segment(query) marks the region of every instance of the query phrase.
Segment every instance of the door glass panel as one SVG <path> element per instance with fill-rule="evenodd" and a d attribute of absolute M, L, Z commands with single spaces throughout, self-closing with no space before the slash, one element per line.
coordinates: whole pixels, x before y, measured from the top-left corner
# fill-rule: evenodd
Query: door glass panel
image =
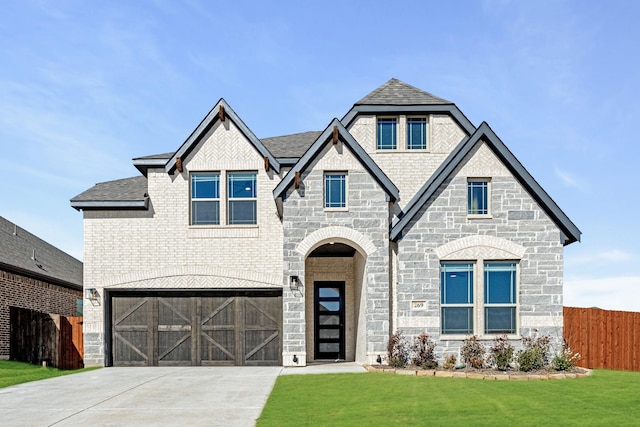
<path fill-rule="evenodd" d="M 319 332 L 319 338 L 322 339 L 336 339 L 340 338 L 340 333 L 339 329 L 320 329 Z"/>
<path fill-rule="evenodd" d="M 319 302 L 319 310 L 322 312 L 330 311 L 335 312 L 339 311 L 340 307 L 340 302 L 338 301 L 322 301 L 324 302 Z"/>
<path fill-rule="evenodd" d="M 320 288 L 319 289 L 319 297 L 322 298 L 339 298 L 340 296 L 340 292 L 338 288 L 334 288 L 322 287 Z"/>
<path fill-rule="evenodd" d="M 339 315 L 320 315 L 319 318 L 319 324 L 322 325 L 339 325 L 339 321 L 340 317 Z"/>
<path fill-rule="evenodd" d="M 338 353 L 340 348 L 339 343 L 320 343 L 319 346 L 319 351 L 324 353 L 328 353 L 332 352 L 334 353 Z"/>

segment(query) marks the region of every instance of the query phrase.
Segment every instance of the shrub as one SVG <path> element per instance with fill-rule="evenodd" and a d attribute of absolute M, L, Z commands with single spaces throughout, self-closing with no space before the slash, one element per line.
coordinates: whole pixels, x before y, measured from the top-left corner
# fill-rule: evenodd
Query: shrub
<path fill-rule="evenodd" d="M 479 369 L 483 367 L 484 363 L 484 357 L 486 350 L 484 346 L 477 336 L 474 335 L 464 340 L 463 345 L 461 350 L 461 354 L 463 361 L 471 366 L 471 367 Z"/>
<path fill-rule="evenodd" d="M 448 370 L 453 369 L 455 368 L 457 360 L 457 358 L 455 354 L 448 354 L 450 355 L 446 355 L 444 359 L 443 368 Z"/>
<path fill-rule="evenodd" d="M 573 369 L 581 358 L 580 353 L 575 353 L 570 349 L 565 341 L 563 341 L 562 349 L 559 354 L 556 354 L 551 363 L 552 368 L 558 371 L 568 371 Z"/>
<path fill-rule="evenodd" d="M 540 337 L 526 337 L 522 339 L 524 349 L 518 352 L 517 361 L 521 370 L 527 372 L 534 370 L 540 369 L 548 364 L 548 355 L 550 344 L 550 336 L 542 336 Z"/>
<path fill-rule="evenodd" d="M 495 337 L 493 346 L 489 348 L 490 354 L 488 360 L 493 365 L 499 370 L 503 371 L 507 370 L 514 357 L 514 347 L 510 344 L 506 335 L 505 335 Z"/>
<path fill-rule="evenodd" d="M 401 368 L 405 366 L 409 358 L 408 349 L 408 345 L 407 341 L 402 332 L 398 330 L 394 334 L 390 336 L 388 343 L 387 349 L 388 353 L 388 359 L 389 365 L 395 368 Z"/>
<path fill-rule="evenodd" d="M 414 339 L 414 342 L 412 347 L 413 355 L 412 361 L 414 365 L 419 366 L 425 369 L 431 369 L 437 367 L 437 363 L 434 351 L 436 344 L 430 339 L 428 334 L 422 333 Z"/>

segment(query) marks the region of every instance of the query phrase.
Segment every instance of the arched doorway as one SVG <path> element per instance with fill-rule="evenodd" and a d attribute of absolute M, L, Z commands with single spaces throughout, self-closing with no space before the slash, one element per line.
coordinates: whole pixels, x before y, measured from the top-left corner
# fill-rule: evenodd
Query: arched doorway
<path fill-rule="evenodd" d="M 366 335 L 364 316 L 364 305 L 366 288 L 364 278 L 366 255 L 362 253 L 350 242 L 340 239 L 340 241 L 328 239 L 317 244 L 308 254 L 305 260 L 305 280 L 307 287 L 305 296 L 306 344 L 307 362 L 329 360 L 364 361 L 366 357 L 365 345 Z"/>

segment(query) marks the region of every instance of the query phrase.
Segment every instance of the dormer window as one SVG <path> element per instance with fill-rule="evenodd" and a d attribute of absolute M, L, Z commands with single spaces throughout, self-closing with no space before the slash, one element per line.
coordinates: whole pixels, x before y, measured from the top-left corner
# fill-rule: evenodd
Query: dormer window
<path fill-rule="evenodd" d="M 407 139 L 406 141 L 408 150 L 427 150 L 427 119 L 424 117 L 419 118 L 413 117 L 409 117 L 406 122 L 407 134 Z"/>
<path fill-rule="evenodd" d="M 376 146 L 378 150 L 395 150 L 397 147 L 397 118 L 389 117 L 377 117 L 377 142 Z"/>

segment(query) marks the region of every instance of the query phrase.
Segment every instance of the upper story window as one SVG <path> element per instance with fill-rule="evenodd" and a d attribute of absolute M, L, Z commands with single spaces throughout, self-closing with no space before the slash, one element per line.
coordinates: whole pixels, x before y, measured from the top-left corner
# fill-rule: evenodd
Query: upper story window
<path fill-rule="evenodd" d="M 512 262 L 508 263 L 500 262 L 484 263 L 484 320 L 485 326 L 484 330 L 486 334 L 514 334 L 516 330 L 516 264 Z"/>
<path fill-rule="evenodd" d="M 406 122 L 407 134 L 407 142 L 406 140 L 408 150 L 427 150 L 427 118 L 415 118 L 409 117 Z"/>
<path fill-rule="evenodd" d="M 472 334 L 474 329 L 473 318 L 474 290 L 474 263 L 441 263 L 441 310 L 442 334 Z"/>
<path fill-rule="evenodd" d="M 397 118 L 393 118 L 377 117 L 377 141 L 376 146 L 378 150 L 395 150 L 397 147 Z"/>
<path fill-rule="evenodd" d="M 215 225 L 220 224 L 220 173 L 195 173 L 191 175 L 191 224 L 196 225 Z"/>
<path fill-rule="evenodd" d="M 480 215 L 489 216 L 489 187 L 490 181 L 487 179 L 477 179 L 469 179 L 467 183 L 467 198 L 468 204 L 467 215 Z"/>
<path fill-rule="evenodd" d="M 346 180 L 346 173 L 342 172 L 332 172 L 328 173 L 325 173 L 324 178 L 324 207 L 327 209 L 346 209 L 347 205 Z"/>
<path fill-rule="evenodd" d="M 227 221 L 229 225 L 244 224 L 257 224 L 257 203 L 256 180 L 256 173 L 248 173 L 230 173 L 227 175 L 228 187 L 228 216 Z"/>

